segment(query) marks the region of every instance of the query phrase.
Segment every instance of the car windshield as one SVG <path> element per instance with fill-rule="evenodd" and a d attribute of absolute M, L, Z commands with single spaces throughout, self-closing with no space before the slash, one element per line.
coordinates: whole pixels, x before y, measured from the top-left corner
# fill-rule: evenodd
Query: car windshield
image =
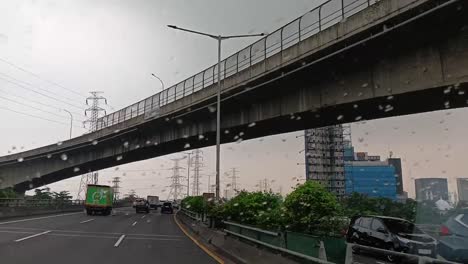
<path fill-rule="evenodd" d="M 114 264 L 145 263 L 325 263 L 413 263 L 447 261 L 468 263 L 468 242 L 449 244 L 467 233 L 467 216 L 457 218 L 468 205 L 468 0 L 0 0 L 0 264 L 110 263 Z"/>
<path fill-rule="evenodd" d="M 400 233 L 409 234 L 423 234 L 423 232 L 419 229 L 412 223 L 411 222 L 393 219 L 381 219 L 387 227 L 391 232 L 396 234 Z"/>

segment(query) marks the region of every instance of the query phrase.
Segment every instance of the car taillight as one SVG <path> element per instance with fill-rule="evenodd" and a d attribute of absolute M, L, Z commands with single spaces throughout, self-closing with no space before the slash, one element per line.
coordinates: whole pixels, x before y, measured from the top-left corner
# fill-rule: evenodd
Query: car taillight
<path fill-rule="evenodd" d="M 444 236 L 451 235 L 451 233 L 449 229 L 445 225 L 441 225 L 439 234 L 440 236 Z"/>

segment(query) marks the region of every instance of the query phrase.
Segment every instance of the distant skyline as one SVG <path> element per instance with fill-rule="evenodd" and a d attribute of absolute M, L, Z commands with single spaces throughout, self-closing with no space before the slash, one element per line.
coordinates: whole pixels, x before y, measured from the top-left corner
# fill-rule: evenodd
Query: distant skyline
<path fill-rule="evenodd" d="M 216 43 L 211 40 L 170 30 L 165 25 L 172 24 L 214 33 L 235 34 L 254 32 L 271 32 L 303 14 L 323 1 L 296 0 L 287 2 L 279 0 L 233 1 L 153 1 L 147 0 L 125 1 L 58 0 L 44 1 L 0 1 L 0 108 L 2 127 L 0 142 L 1 155 L 51 144 L 68 138 L 69 116 L 63 109 L 74 111 L 74 133 L 75 137 L 85 132 L 80 121 L 84 120 L 85 99 L 89 91 L 100 90 L 109 102 L 108 111 L 117 110 L 159 91 L 162 85 L 150 74 L 155 73 L 168 87 L 216 63 Z M 387 157 L 390 150 L 402 160 L 404 189 L 414 198 L 414 178 L 435 177 L 447 177 L 450 191 L 456 192 L 455 178 L 468 176 L 464 159 L 466 155 L 468 130 L 466 109 L 448 110 L 355 123 L 352 125 L 353 141 L 356 150 Z M 222 145 L 222 172 L 234 166 L 240 170 L 240 186 L 252 190 L 262 177 L 274 180 L 273 189 L 289 192 L 298 180 L 305 177 L 304 161 L 302 131 L 286 134 Z M 121 176 L 124 194 L 133 188 L 141 195 L 168 192 L 170 159 L 183 154 L 173 154 L 166 156 L 126 165 L 101 171 L 101 183 L 108 184 L 112 176 Z M 224 58 L 255 40 L 231 40 L 224 43 L 223 52 Z M 79 177 L 48 185 L 54 190 L 69 190 L 74 194 L 78 189 Z M 213 147 L 205 148 L 205 174 L 214 172 Z M 202 186 L 206 186 L 207 176 L 203 175 Z"/>

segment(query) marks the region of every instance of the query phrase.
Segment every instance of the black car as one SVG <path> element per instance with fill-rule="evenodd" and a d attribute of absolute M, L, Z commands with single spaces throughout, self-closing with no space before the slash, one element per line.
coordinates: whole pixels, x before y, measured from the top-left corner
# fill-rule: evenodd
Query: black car
<path fill-rule="evenodd" d="M 149 203 L 145 199 L 139 198 L 138 197 L 135 201 L 135 205 L 136 213 L 142 212 L 149 213 L 150 209 Z"/>
<path fill-rule="evenodd" d="M 438 253 L 443 257 L 448 260 L 465 263 L 468 263 L 468 209 L 467 211 L 453 216 L 448 219 L 440 228 L 440 233 L 438 249 Z"/>
<path fill-rule="evenodd" d="M 173 214 L 173 210 L 172 203 L 168 202 L 164 202 L 161 207 L 161 213 L 168 213 Z"/>
<path fill-rule="evenodd" d="M 351 222 L 346 235 L 347 242 L 373 247 L 423 256 L 436 257 L 437 242 L 435 239 L 423 232 L 412 223 L 404 219 L 384 216 L 357 216 L 352 218 Z M 388 261 L 394 261 L 398 258 L 394 255 L 387 255 Z"/>

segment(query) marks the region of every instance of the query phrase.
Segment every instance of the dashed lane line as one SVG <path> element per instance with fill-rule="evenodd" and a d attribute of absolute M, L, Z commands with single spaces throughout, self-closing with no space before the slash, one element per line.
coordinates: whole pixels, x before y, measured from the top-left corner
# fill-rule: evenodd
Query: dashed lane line
<path fill-rule="evenodd" d="M 22 238 L 16 240 L 13 242 L 18 242 L 26 240 L 32 238 L 37 237 L 43 235 L 44 235 L 51 232 L 50 230 L 36 234 L 32 235 Z"/>
<path fill-rule="evenodd" d="M 145 215 L 144 215 L 140 218 L 143 219 L 147 216 Z"/>
<path fill-rule="evenodd" d="M 114 247 L 118 247 L 125 237 L 125 235 L 121 235 L 120 237 L 114 245 Z"/>
<path fill-rule="evenodd" d="M 131 225 L 134 226 L 137 224 L 137 221 L 136 221 Z"/>
<path fill-rule="evenodd" d="M 96 219 L 87 219 L 89 220 L 81 221 L 80 224 L 81 224 L 93 221 Z"/>

